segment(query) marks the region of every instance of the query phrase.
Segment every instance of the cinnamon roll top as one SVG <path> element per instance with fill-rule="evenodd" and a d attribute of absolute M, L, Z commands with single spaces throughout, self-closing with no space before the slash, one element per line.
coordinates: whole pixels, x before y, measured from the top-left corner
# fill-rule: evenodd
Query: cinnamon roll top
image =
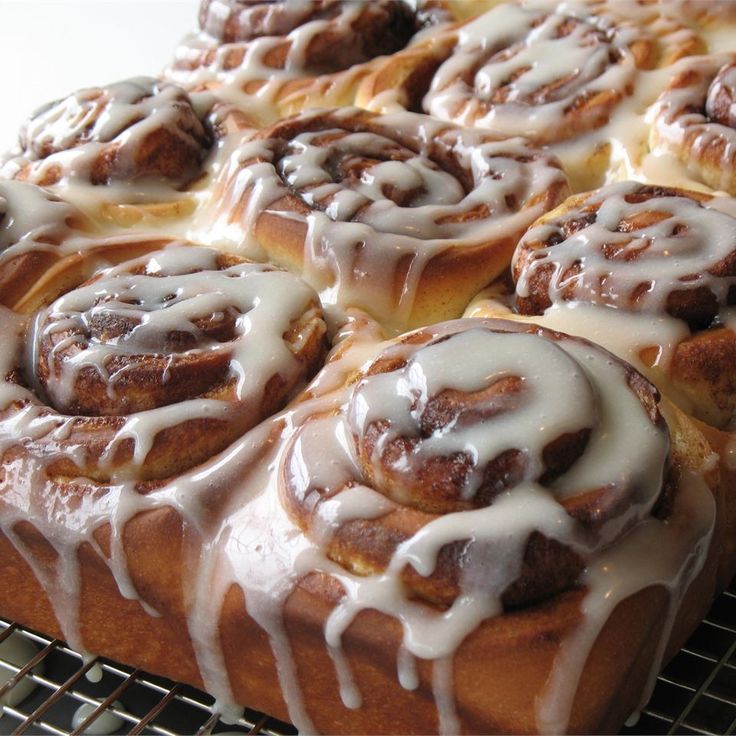
<path fill-rule="evenodd" d="M 353 0 L 318 0 L 307 3 L 279 2 L 264 2 L 248 0 L 204 0 L 200 8 L 200 26 L 203 31 L 221 43 L 241 43 L 264 37 L 285 36 L 310 24 L 303 32 L 309 36 L 303 56 L 305 65 L 310 69 L 325 72 L 338 71 L 381 55 L 392 53 L 404 47 L 416 31 L 416 20 L 408 4 L 398 0 L 373 0 L 369 2 L 357 2 Z"/>
<path fill-rule="evenodd" d="M 679 64 L 652 109 L 652 125 L 650 135 L 650 146 L 655 153 L 672 155 L 683 163 L 690 175 L 716 189 L 721 189 L 736 195 L 736 117 L 731 110 L 736 98 L 736 54 L 728 53 L 686 59 Z"/>
<path fill-rule="evenodd" d="M 221 174 L 214 199 L 205 216 L 207 237 L 228 238 L 255 255 L 265 250 L 270 257 L 302 272 L 330 304 L 362 307 L 391 326 L 400 328 L 458 315 L 472 294 L 505 269 L 517 236 L 534 218 L 558 202 L 567 190 L 566 179 L 555 159 L 520 139 L 499 142 L 480 133 L 410 113 L 382 116 L 350 108 L 304 113 L 246 137 Z"/>
<path fill-rule="evenodd" d="M 672 470 L 669 465 L 667 430 L 658 408 L 659 394 L 639 373 L 592 343 L 533 326 L 493 320 L 468 320 L 445 323 L 413 333 L 388 344 L 347 386 L 345 400 L 334 412 L 310 417 L 296 431 L 282 465 L 281 498 L 294 521 L 337 562 L 358 575 L 379 573 L 400 560 L 408 596 L 450 606 L 478 574 L 477 560 L 487 558 L 486 581 L 474 579 L 472 585 L 488 586 L 509 606 L 537 601 L 574 585 L 591 546 L 603 545 L 641 518 L 666 507 Z M 418 567 L 409 549 L 436 534 L 434 568 Z M 521 514 L 523 530 L 508 531 L 513 551 L 501 552 L 502 529 L 493 527 L 507 514 Z"/>
<path fill-rule="evenodd" d="M 52 185 L 69 176 L 86 180 L 96 186 L 116 181 L 160 179 L 179 185 L 194 178 L 212 143 L 212 138 L 185 92 L 172 84 L 152 78 L 139 77 L 99 87 L 81 90 L 38 110 L 20 131 L 20 156 L 5 163 L 5 174 L 44 185 Z"/>
<path fill-rule="evenodd" d="M 633 92 L 638 71 L 667 63 L 698 48 L 694 34 L 677 25 L 653 28 L 632 22 L 616 14 L 616 4 L 568 5 L 555 8 L 542 3 L 504 3 L 465 24 L 458 31 L 433 38 L 388 60 L 362 83 L 357 100 L 372 110 L 392 110 L 396 105 L 412 110 L 420 110 L 447 121 L 488 130 L 498 136 L 522 135 L 538 143 L 556 143 L 606 125 L 618 104 Z"/>
<path fill-rule="evenodd" d="M 592 302 L 630 311 L 661 312 L 683 320 L 693 329 L 703 329 L 715 321 L 720 309 L 736 301 L 736 239 L 734 235 L 734 206 L 732 200 L 721 200 L 704 194 L 625 181 L 594 192 L 574 196 L 557 210 L 546 215 L 524 235 L 514 256 L 513 269 L 519 311 L 524 314 L 539 314 L 559 300 Z"/>
<path fill-rule="evenodd" d="M 736 334 L 731 309 L 736 300 L 736 202 L 730 198 L 624 181 L 594 192 L 573 196 L 556 210 L 542 217 L 522 238 L 512 261 L 516 309 L 523 315 L 542 315 L 574 334 L 591 334 L 638 366 L 687 411 L 706 422 L 723 428 L 732 427 L 736 410 L 735 387 Z M 631 315 L 628 326 L 618 325 L 617 315 Z M 577 304 L 581 307 L 577 321 L 573 312 Z"/>

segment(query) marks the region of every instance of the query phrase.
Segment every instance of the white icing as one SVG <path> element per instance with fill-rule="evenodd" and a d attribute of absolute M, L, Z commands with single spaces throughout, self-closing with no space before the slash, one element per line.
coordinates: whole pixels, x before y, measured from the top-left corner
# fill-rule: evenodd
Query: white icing
<path fill-rule="evenodd" d="M 607 93 L 617 100 L 630 86 L 636 71 L 635 59 L 627 47 L 638 36 L 632 29 L 608 28 L 604 20 L 591 15 L 583 18 L 503 3 L 461 28 L 454 53 L 438 68 L 423 104 L 425 110 L 436 117 L 484 128 L 505 136 L 522 134 L 537 140 L 558 140 L 570 135 L 571 129 L 565 123 L 569 110 L 585 99 L 599 93 Z M 584 128 L 596 127 L 607 120 L 599 121 L 601 111 L 595 110 L 591 113 L 579 111 L 580 118 L 591 118 Z"/>
<path fill-rule="evenodd" d="M 80 731 L 81 734 L 88 734 L 94 736 L 103 736 L 110 734 L 118 733 L 124 727 L 125 721 L 110 708 L 122 709 L 122 704 L 118 701 L 114 701 L 108 708 L 104 710 Z M 96 706 L 90 703 L 82 703 L 75 711 L 72 718 L 72 728 L 76 730 L 81 728 L 85 722 L 92 714 L 96 710 Z"/>
<path fill-rule="evenodd" d="M 535 412 L 537 427 L 549 424 L 564 433 L 566 425 L 554 422 L 555 414 L 574 404 L 582 417 L 586 416 L 585 390 L 575 383 L 585 379 L 594 382 L 596 399 L 591 407 L 602 413 L 600 436 L 591 438 L 586 459 L 560 478 L 551 491 L 528 481 L 498 497 L 490 507 L 438 516 L 398 548 L 387 571 L 365 577 L 349 575 L 324 561 L 320 568 L 338 577 L 346 594 L 327 621 L 326 634 L 345 704 L 353 708 L 359 701 L 359 689 L 341 651 L 342 637 L 358 612 L 366 608 L 379 610 L 403 623 L 403 643 L 397 662 L 399 682 L 410 690 L 418 686 L 413 657 L 434 660 L 433 683 L 440 727 L 446 733 L 456 732 L 452 692 L 452 655 L 463 639 L 485 619 L 501 612 L 500 596 L 518 574 L 527 538 L 536 529 L 549 538 L 562 540 L 587 555 L 596 549 L 552 496 L 612 483 L 629 483 L 643 490 L 629 509 L 603 529 L 594 545 L 603 546 L 647 518 L 661 486 L 667 443 L 660 430 L 655 428 L 622 377 L 621 368 L 600 351 L 564 341 L 564 349 L 572 354 L 575 367 L 562 373 L 550 368 L 550 357 L 539 355 L 531 364 L 546 367 L 553 381 L 564 383 L 572 371 L 571 387 L 537 385 L 530 412 Z M 473 391 L 500 373 L 515 371 L 514 352 L 502 349 L 505 341 L 524 343 L 526 360 L 531 360 L 538 348 L 544 352 L 544 339 L 527 335 L 489 335 L 491 349 L 481 347 L 487 335 L 470 324 L 466 333 L 418 350 L 422 366 L 431 365 L 440 374 L 421 375 L 410 360 L 398 376 L 411 376 L 415 383 L 380 373 L 363 380 L 371 392 L 358 383 L 351 401 L 363 431 L 368 420 L 386 411 L 396 432 L 410 431 L 405 414 L 419 413 L 423 399 L 410 386 L 426 386 L 429 392 L 449 387 Z M 288 457 L 287 474 L 306 506 L 313 509 L 312 518 L 322 518 L 319 501 L 311 498 L 319 488 L 332 508 L 345 495 L 350 510 L 345 520 L 354 518 L 353 486 L 350 479 L 358 470 L 338 415 L 312 420 L 297 435 Z M 463 538 L 474 541 L 465 554 L 461 595 L 445 613 L 407 598 L 401 580 L 401 571 L 409 564 L 424 576 L 431 574 L 440 548 Z M 482 459 L 484 424 L 473 430 L 466 428 L 432 436 L 437 454 L 453 452 L 456 440 Z M 517 438 L 525 448 L 543 445 L 530 426 L 525 438 Z M 309 536 L 322 547 L 329 541 L 322 524 Z M 369 505 L 367 519 L 389 512 L 392 506 Z M 392 349 L 394 359 L 413 350 L 411 344 Z M 447 360 L 450 353 L 463 355 L 463 361 Z M 623 433 L 610 432 L 618 426 L 627 428 Z M 409 405 L 404 396 L 416 397 Z M 505 437 L 509 430 L 493 433 Z M 549 408 L 540 408 L 540 403 L 549 402 Z M 446 354 L 432 358 L 437 350 Z"/>
<path fill-rule="evenodd" d="M 28 673 L 7 691 L 5 689 L 17 674 L 38 652 L 37 647 L 28 639 L 19 632 L 12 632 L 8 637 L 0 641 L 0 689 L 4 690 L 0 695 L 0 715 L 2 711 L 2 706 L 8 706 L 15 707 L 24 700 L 36 689 L 37 685 Z M 44 670 L 44 662 L 39 662 L 32 670 L 33 675 L 42 675 Z"/>

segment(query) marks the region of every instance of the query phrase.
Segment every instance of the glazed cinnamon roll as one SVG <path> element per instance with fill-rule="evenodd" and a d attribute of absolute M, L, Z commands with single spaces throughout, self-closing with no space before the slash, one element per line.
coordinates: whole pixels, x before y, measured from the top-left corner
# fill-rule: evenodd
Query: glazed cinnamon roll
<path fill-rule="evenodd" d="M 730 308 L 736 299 L 736 240 L 734 236 L 736 202 L 699 193 L 627 182 L 590 193 L 573 196 L 559 208 L 544 216 L 523 236 L 513 259 L 513 274 L 516 285 L 515 306 L 522 315 L 539 315 L 550 309 L 572 315 L 575 308 L 563 309 L 567 305 L 580 305 L 580 314 L 598 314 L 602 320 L 624 314 L 628 333 L 617 336 L 633 344 L 628 358 L 656 380 L 671 381 L 672 394 L 679 397 L 684 408 L 713 425 L 726 428 L 733 426 L 736 407 L 736 375 L 733 371 L 736 341 L 730 326 Z M 591 312 L 585 305 L 605 307 Z M 605 330 L 598 338 L 607 345 Z M 615 332 L 609 332 L 610 341 L 616 340 Z"/>
<path fill-rule="evenodd" d="M 203 0 L 200 9 L 199 20 L 201 30 L 221 43 L 245 42 L 261 37 L 283 37 L 308 23 L 315 23 L 301 58 L 303 64 L 320 71 L 338 71 L 381 55 L 392 53 L 404 47 L 415 31 L 416 21 L 408 3 L 385 0 L 369 2 L 345 2 L 341 0 L 319 0 L 307 3 L 279 2 L 251 2 L 247 0 Z M 285 58 L 273 59 L 276 66 L 283 67 L 286 63 Z M 285 47 L 281 53 L 289 52 Z"/>
<path fill-rule="evenodd" d="M 69 291 L 35 315 L 30 324 L 4 313 L 6 330 L 18 333 L 18 350 L 8 350 L 3 371 L 5 401 L 0 420 L 5 452 L 40 468 L 52 478 L 84 476 L 101 482 L 124 476 L 141 480 L 166 477 L 211 457 L 266 416 L 279 409 L 314 372 L 322 359 L 325 329 L 317 299 L 311 289 L 290 274 L 204 248 L 175 246 L 108 269 Z M 26 361 L 19 346 L 29 344 Z"/>
<path fill-rule="evenodd" d="M 732 109 L 736 96 L 736 54 L 725 54 L 696 57 L 681 62 L 653 107 L 650 146 L 655 154 L 669 154 L 681 162 L 693 178 L 713 188 L 736 194 L 736 118 Z"/>
<path fill-rule="evenodd" d="M 397 329 L 459 315 L 471 296 L 505 269 L 518 236 L 533 219 L 560 201 L 567 191 L 566 179 L 555 159 L 520 139 L 498 142 L 485 135 L 419 115 L 404 113 L 382 117 L 355 108 L 305 113 L 247 137 L 233 155 L 217 183 L 211 206 L 203 214 L 202 237 L 275 260 L 301 273 L 329 302 L 344 307 L 360 307 Z"/>
<path fill-rule="evenodd" d="M 578 678 L 604 622 L 625 597 L 662 579 L 628 574 L 615 562 L 620 589 L 608 595 L 593 571 L 610 564 L 606 548 L 628 559 L 627 545 L 645 529 L 680 525 L 675 509 L 687 495 L 682 480 L 707 457 L 707 444 L 676 412 L 663 419 L 658 391 L 634 369 L 588 341 L 533 326 L 498 320 L 460 320 L 422 329 L 379 346 L 328 400 L 315 399 L 294 413 L 294 430 L 280 462 L 279 495 L 290 518 L 333 564 L 318 563 L 317 570 L 338 580 L 341 588 L 324 628 L 346 708 L 360 708 L 361 680 L 352 674 L 350 661 L 361 662 L 358 647 L 344 648 L 343 636 L 366 608 L 401 622 L 398 662 L 375 664 L 382 670 L 397 667 L 399 680 L 408 691 L 429 686 L 416 673 L 417 662 L 431 661 L 435 672 L 454 672 L 455 684 L 463 679 L 462 664 L 451 665 L 461 642 L 483 621 L 492 655 L 473 673 L 495 692 L 494 730 L 499 733 L 587 731 Z M 433 680 L 441 733 L 456 733 L 470 712 L 462 708 L 462 722 L 447 707 L 447 680 Z M 564 634 L 551 635 L 563 601 L 580 600 L 591 596 Z M 560 679 L 550 674 L 559 644 L 569 636 L 579 646 Z M 504 680 L 503 666 L 494 666 L 514 650 L 514 681 Z M 705 494 L 700 511 L 707 516 L 713 503 Z M 523 620 L 533 621 L 534 634 L 519 627 Z M 549 636 L 556 642 L 550 648 L 538 645 Z M 311 589 L 326 589 L 325 581 L 316 580 Z M 460 695 L 461 708 L 473 701 Z"/>
<path fill-rule="evenodd" d="M 195 178 L 212 142 L 212 138 L 185 92 L 176 86 L 153 78 L 139 77 L 100 87 L 81 90 L 41 108 L 20 130 L 19 155 L 7 161 L 2 169 L 4 175 L 46 186 L 58 184 L 64 179 L 79 180 L 95 185 L 108 185 L 114 182 L 163 181 L 179 187 Z"/>
<path fill-rule="evenodd" d="M 651 27 L 635 24 L 604 8 L 585 5 L 551 9 L 549 5 L 504 3 L 453 32 L 430 40 L 391 57 L 362 83 L 356 102 L 373 110 L 384 111 L 398 107 L 426 112 L 441 119 L 486 129 L 498 136 L 523 135 L 538 143 L 554 143 L 605 126 L 620 103 L 633 92 L 638 72 L 669 63 L 700 48 L 696 35 L 678 26 Z"/>
<path fill-rule="evenodd" d="M 372 59 L 401 50 L 425 27 L 448 23 L 455 16 L 442 0 L 410 4 L 401 0 L 319 0 L 307 3 L 285 2 L 244 2 L 240 0 L 204 0 L 200 12 L 201 34 L 188 38 L 179 48 L 167 75 L 186 88 L 214 90 L 218 95 L 239 101 L 254 121 L 262 125 L 309 106 L 352 104 L 356 83 L 370 71 Z"/>
<path fill-rule="evenodd" d="M 514 493 L 551 494 L 559 504 L 553 523 L 597 530 L 617 526 L 616 517 L 638 507 L 646 515 L 658 504 L 666 507 L 671 470 L 666 459 L 668 443 L 655 389 L 622 362 L 610 371 L 610 355 L 576 338 L 509 323 L 469 322 L 448 323 L 412 334 L 384 350 L 358 377 L 340 414 L 311 418 L 297 433 L 284 462 L 282 498 L 291 515 L 307 534 L 318 540 L 330 518 L 322 513 L 341 493 L 366 496 L 375 503 L 378 517 L 345 522 L 333 535 L 328 555 L 357 574 L 379 574 L 390 565 L 402 544 L 445 515 L 503 505 Z M 584 567 L 579 548 L 582 537 L 570 545 L 553 533 L 543 530 L 524 538 L 508 578 L 501 577 L 496 592 L 506 607 L 540 600 L 573 585 Z M 473 564 L 472 533 L 438 547 L 435 569 L 428 575 L 410 565 L 408 553 L 400 574 L 410 596 L 449 606 L 460 596 L 464 566 Z M 658 462 L 653 462 L 648 448 L 625 476 L 599 465 L 600 477 L 588 477 L 590 460 L 618 454 L 641 426 L 642 439 L 656 437 Z M 631 405 L 635 426 L 620 425 L 602 440 L 611 404 Z M 587 360 L 606 376 L 604 385 L 581 367 Z M 329 473 L 321 472 L 324 450 L 332 456 Z M 600 391 L 616 393 L 598 401 Z"/>

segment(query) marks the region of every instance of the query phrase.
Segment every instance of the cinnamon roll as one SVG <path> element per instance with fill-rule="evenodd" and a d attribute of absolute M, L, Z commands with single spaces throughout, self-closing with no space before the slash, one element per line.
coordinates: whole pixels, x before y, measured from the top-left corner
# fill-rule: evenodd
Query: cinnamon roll
<path fill-rule="evenodd" d="M 341 582 L 341 594 L 326 619 L 325 632 L 346 708 L 361 707 L 360 677 L 352 677 L 350 661 L 361 661 L 354 648 L 343 650 L 343 636 L 357 616 L 368 608 L 401 622 L 403 631 L 397 664 L 402 685 L 409 690 L 428 686 L 413 679 L 412 659 L 431 660 L 436 671 L 452 660 L 460 643 L 480 626 L 488 664 L 474 672 L 494 694 L 494 733 L 594 731 L 578 688 L 583 664 L 598 649 L 592 645 L 616 606 L 632 593 L 631 579 L 643 589 L 662 580 L 620 572 L 621 589 L 608 600 L 591 572 L 607 565 L 606 549 L 628 556 L 641 529 L 676 524 L 687 468 L 698 468 L 709 453 L 705 441 L 676 412 L 663 419 L 658 392 L 634 369 L 590 342 L 534 326 L 495 320 L 462 320 L 424 328 L 378 347 L 331 400 L 295 410 L 294 431 L 280 460 L 279 496 L 290 518 L 332 563 L 316 568 Z M 473 708 L 456 679 L 460 713 L 443 708 L 441 680 L 433 681 L 441 732 L 457 733 Z M 576 664 L 558 680 L 553 672 L 558 644 L 546 648 L 530 644 L 528 671 L 525 643 L 547 638 L 577 641 Z M 552 634 L 558 612 L 570 595 L 583 612 L 564 634 Z M 536 614 L 534 637 L 517 639 L 519 621 Z M 504 666 L 495 667 L 515 649 L 512 683 Z M 705 493 L 700 511 L 708 515 L 713 502 Z M 607 707 L 596 689 L 594 709 Z M 529 688 L 519 692 L 519 678 L 524 678 Z M 454 665 L 455 678 L 462 678 L 460 664 Z"/>
<path fill-rule="evenodd" d="M 733 372 L 736 338 L 729 326 L 729 309 L 736 299 L 736 244 L 735 233 L 736 202 L 695 192 L 624 182 L 587 194 L 575 195 L 557 209 L 542 217 L 522 238 L 514 256 L 513 274 L 516 285 L 515 307 L 523 315 L 539 315 L 557 306 L 580 305 L 582 314 L 590 312 L 584 305 L 601 306 L 593 314 L 627 315 L 628 340 L 639 345 L 627 357 L 649 374 L 668 375 L 672 392 L 690 412 L 716 426 L 729 429 L 734 423 L 736 376 Z M 658 323 L 663 327 L 659 339 L 648 330 Z M 643 326 L 640 334 L 633 328 L 638 322 Z M 598 337 L 606 344 L 605 332 Z M 712 369 L 702 371 L 707 362 Z"/>
<path fill-rule="evenodd" d="M 86 477 L 100 482 L 121 477 L 145 479 L 166 477 L 211 457 L 263 418 L 280 408 L 318 367 L 322 357 L 325 328 L 315 294 L 297 278 L 272 268 L 204 248 L 175 246 L 105 270 L 65 294 L 34 316 L 30 324 L 5 313 L 6 329 L 29 345 L 27 360 L 19 350 L 8 350 L 3 369 L 5 399 L 0 419 L 4 456 L 40 469 L 51 479 Z"/>
<path fill-rule="evenodd" d="M 382 116 L 355 109 L 308 112 L 246 137 L 223 170 L 199 235 L 260 257 L 266 256 L 302 273 L 328 303 L 362 308 L 397 329 L 459 315 L 471 296 L 505 269 L 520 232 L 536 217 L 560 201 L 567 191 L 566 179 L 555 159 L 520 139 L 499 142 L 483 134 L 412 113 Z"/>
<path fill-rule="evenodd" d="M 185 93 L 175 86 L 153 78 L 139 77 L 101 87 L 83 89 L 38 110 L 20 131 L 20 157 L 10 160 L 4 167 L 4 174 L 45 186 L 57 184 L 65 177 L 77 178 L 95 185 L 106 185 L 115 181 L 164 180 L 180 186 L 195 177 L 212 141 L 199 116 Z"/>
<path fill-rule="evenodd" d="M 696 57 L 681 62 L 653 107 L 650 145 L 654 153 L 671 155 L 682 163 L 693 178 L 713 188 L 736 194 L 736 119 L 732 109 L 736 92 L 736 54 L 725 54 Z"/>
<path fill-rule="evenodd" d="M 608 7 L 596 8 L 594 4 L 551 9 L 549 5 L 504 3 L 451 33 L 428 41 L 388 59 L 362 83 L 356 102 L 373 110 L 385 111 L 400 107 L 410 110 L 421 110 L 444 120 L 486 129 L 498 136 L 523 135 L 538 143 L 559 142 L 605 126 L 622 100 L 633 93 L 638 72 L 667 64 L 702 47 L 695 34 L 677 26 L 651 27 L 632 23 Z"/>
<path fill-rule="evenodd" d="M 262 125 L 309 106 L 351 104 L 356 83 L 368 73 L 374 58 L 401 50 L 425 27 L 447 23 L 455 17 L 443 0 L 432 0 L 411 4 L 400 0 L 319 0 L 307 3 L 281 2 L 244 2 L 240 0 L 203 0 L 200 11 L 201 33 L 187 39 L 179 48 L 167 75 L 188 89 L 213 89 L 218 95 L 241 102 L 253 118 Z"/>

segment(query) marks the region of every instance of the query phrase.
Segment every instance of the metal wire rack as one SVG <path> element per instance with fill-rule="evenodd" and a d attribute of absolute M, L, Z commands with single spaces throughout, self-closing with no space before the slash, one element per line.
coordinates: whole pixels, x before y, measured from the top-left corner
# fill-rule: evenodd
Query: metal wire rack
<path fill-rule="evenodd" d="M 0 618 L 0 734 L 53 734 L 66 736 L 87 733 L 157 734 L 164 736 L 187 734 L 247 733 L 274 736 L 297 733 L 292 726 L 248 709 L 236 724 L 223 724 L 214 710 L 212 697 L 192 688 L 102 659 L 85 659 L 62 642 L 37 634 Z M 731 587 L 717 599 L 707 617 L 685 646 L 659 677 L 653 697 L 636 724 L 623 730 L 628 734 L 736 734 L 736 584 L 735 580 Z M 2 645 L 12 637 L 20 637 L 33 643 L 23 661 L 11 661 Z M 29 678 L 36 686 L 20 703 L 8 706 L 8 695 Z"/>

